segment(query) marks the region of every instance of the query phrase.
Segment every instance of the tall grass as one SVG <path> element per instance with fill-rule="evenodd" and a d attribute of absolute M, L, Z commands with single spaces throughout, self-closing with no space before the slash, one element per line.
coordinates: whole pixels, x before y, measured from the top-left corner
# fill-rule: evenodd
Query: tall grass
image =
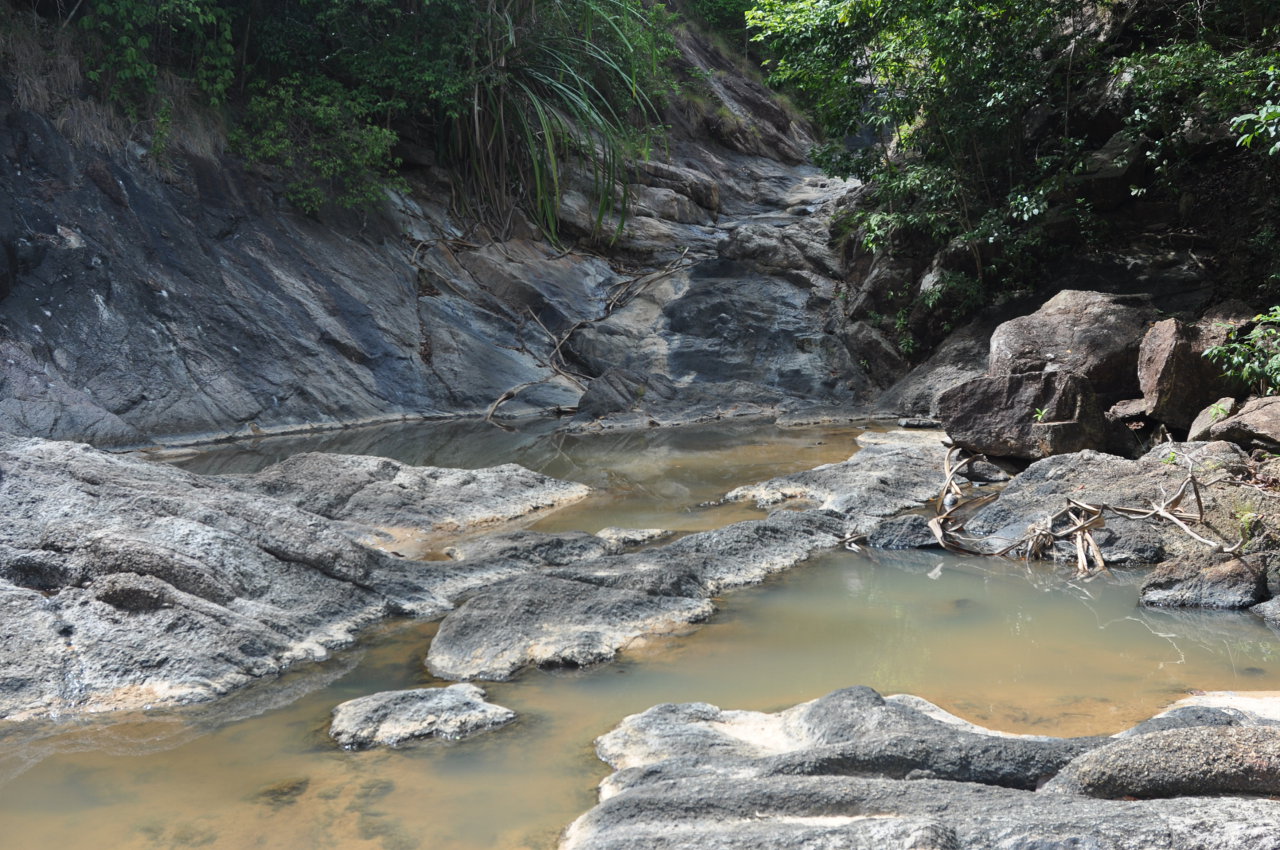
<path fill-rule="evenodd" d="M 626 211 L 625 181 L 620 180 L 626 158 L 650 143 L 663 90 L 664 35 L 641 5 L 626 0 L 486 0 L 464 112 L 454 118 L 451 154 L 464 168 L 463 191 L 474 212 L 485 221 L 504 222 L 515 205 L 524 206 L 553 240 L 558 234 L 558 215 L 570 162 L 584 164 L 594 190 L 597 228 L 614 209 Z"/>

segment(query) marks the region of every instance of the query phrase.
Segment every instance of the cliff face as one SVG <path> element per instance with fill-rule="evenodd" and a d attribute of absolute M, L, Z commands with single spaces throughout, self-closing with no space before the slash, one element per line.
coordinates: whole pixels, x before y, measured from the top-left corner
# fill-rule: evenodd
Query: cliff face
<path fill-rule="evenodd" d="M 826 247 L 826 219 L 816 213 L 845 189 L 795 162 L 809 139 L 758 85 L 733 77 L 733 65 L 705 44 L 684 40 L 685 61 L 710 81 L 711 108 L 681 118 L 666 163 L 641 163 L 632 172 L 634 208 L 622 238 L 599 248 L 626 261 L 625 273 L 597 255 L 552 248 L 531 234 L 501 242 L 464 228 L 448 212 L 447 175 L 428 167 L 407 174 L 414 190 L 365 215 L 305 217 L 284 204 L 277 187 L 231 160 L 181 159 L 161 175 L 134 151 L 104 152 L 74 146 L 43 116 L 21 109 L 7 88 L 0 91 L 0 431 L 121 446 L 405 417 L 483 413 L 509 389 L 522 388 L 500 411 L 513 416 L 575 405 L 589 379 L 615 366 L 670 372 L 678 384 L 744 380 L 768 389 L 769 398 L 854 401 L 874 385 L 866 373 L 885 346 L 871 339 L 872 357 L 828 324 L 840 271 Z M 567 232 L 584 225 L 585 198 L 570 191 L 563 215 Z M 693 267 L 728 256 L 740 264 L 702 273 Z M 832 356 L 850 380 L 831 378 Z M 657 290 L 642 275 L 663 269 Z M 709 277 L 724 290 L 707 302 Z M 647 288 L 643 301 L 623 310 L 633 295 Z M 601 333 L 628 346 L 603 345 Z M 592 327 L 616 311 L 606 329 Z"/>

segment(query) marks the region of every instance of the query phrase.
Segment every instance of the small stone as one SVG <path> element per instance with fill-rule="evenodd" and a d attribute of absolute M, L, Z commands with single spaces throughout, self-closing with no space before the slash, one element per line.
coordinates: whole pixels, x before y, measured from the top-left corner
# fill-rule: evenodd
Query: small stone
<path fill-rule="evenodd" d="M 517 717 L 512 710 L 484 701 L 484 690 L 472 684 L 456 684 L 448 687 L 386 692 L 371 695 L 342 703 L 334 709 L 329 735 L 344 747 L 396 746 L 411 740 L 432 737 L 450 740 L 462 739 L 509 723 Z"/>

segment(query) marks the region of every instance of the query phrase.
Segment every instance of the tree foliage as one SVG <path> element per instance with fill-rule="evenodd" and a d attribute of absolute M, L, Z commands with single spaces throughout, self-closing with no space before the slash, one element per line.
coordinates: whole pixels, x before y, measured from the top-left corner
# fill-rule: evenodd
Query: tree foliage
<path fill-rule="evenodd" d="M 440 159 L 457 165 L 466 176 L 464 195 L 473 211 L 495 223 L 523 204 L 553 236 L 567 157 L 586 163 L 600 190 L 602 211 L 616 205 L 611 193 L 621 158 L 648 142 L 656 128 L 657 107 L 670 86 L 663 61 L 673 50 L 660 7 L 633 0 L 267 0 L 85 0 L 80 26 L 96 44 L 93 78 L 105 93 L 136 113 L 155 90 L 158 73 L 176 73 L 192 81 L 211 105 L 223 104 L 230 94 L 245 94 L 235 109 L 241 120 L 234 137 L 241 151 L 257 162 L 278 166 L 287 175 L 289 198 L 307 210 L 331 199 L 349 205 L 367 202 L 395 183 L 395 145 L 403 136 L 426 141 Z"/>
<path fill-rule="evenodd" d="M 1091 212 L 1080 174 L 1117 127 L 1127 131 L 1133 149 L 1145 151 L 1157 176 L 1176 174 L 1207 142 L 1237 128 L 1231 140 L 1275 142 L 1280 121 L 1267 87 L 1273 83 L 1280 7 L 1262 0 L 1160 0 L 1126 5 L 1075 0 L 760 0 L 747 17 L 757 36 L 773 52 L 772 80 L 793 90 L 817 117 L 829 140 L 814 155 L 828 171 L 869 181 L 869 194 L 843 225 L 867 250 L 950 246 L 969 261 L 947 269 L 973 278 L 965 290 L 987 293 L 968 303 L 980 303 L 999 287 L 1023 286 L 1035 259 L 1058 231 L 1076 231 Z"/>

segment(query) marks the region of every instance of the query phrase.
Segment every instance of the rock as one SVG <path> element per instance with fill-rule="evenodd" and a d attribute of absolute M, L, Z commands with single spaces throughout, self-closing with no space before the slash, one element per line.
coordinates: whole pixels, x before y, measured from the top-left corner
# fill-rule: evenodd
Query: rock
<path fill-rule="evenodd" d="M 614 414 L 630 412 L 647 405 L 652 405 L 657 401 L 671 401 L 677 397 L 679 390 L 668 378 L 659 374 L 646 374 L 616 367 L 607 370 L 598 377 L 592 380 L 578 402 L 576 417 L 585 420 L 597 420 Z"/>
<path fill-rule="evenodd" d="M 832 511 L 782 511 L 776 511 L 766 519 L 736 523 L 722 528 L 689 535 L 665 546 L 548 569 L 548 574 L 593 584 L 668 596 L 711 597 L 736 587 L 758 583 L 769 575 L 790 568 L 819 552 L 836 547 L 850 533 L 851 519 Z"/>
<path fill-rule="evenodd" d="M 1045 793 L 1072 794 L 1114 799 L 1201 796 L 1227 794 L 1274 795 L 1280 793 L 1280 735 L 1272 728 L 1221 726 L 1210 728 L 1195 727 L 1167 730 L 1125 738 L 1105 745 L 1072 761 L 1045 787 Z"/>
<path fill-rule="evenodd" d="M 939 429 L 942 423 L 937 420 L 921 417 L 908 417 L 897 420 L 900 428 Z"/>
<path fill-rule="evenodd" d="M 835 547 L 848 533 L 848 519 L 823 511 L 781 511 L 764 520 L 736 523 L 724 528 L 689 535 L 664 546 L 541 567 L 536 574 L 520 574 L 474 593 L 462 607 L 446 615 L 431 646 L 426 663 L 435 676 L 453 679 L 506 679 L 526 665 L 584 666 L 609 660 L 620 650 L 648 636 L 679 631 L 707 618 L 715 607 L 708 599 L 729 589 L 761 581 L 768 575 L 791 567 L 819 551 Z M 511 563 L 505 556 L 476 564 L 483 573 Z"/>
<path fill-rule="evenodd" d="M 875 401 L 876 409 L 903 414 L 912 414 L 933 419 L 939 419 L 939 398 L 950 389 L 986 374 L 991 335 L 999 322 L 992 318 L 983 317 L 955 331 L 940 344 L 929 357 L 882 393 Z"/>
<path fill-rule="evenodd" d="M 714 609 L 708 600 L 656 595 L 599 586 L 552 576 L 521 576 L 481 591 L 444 619 L 430 647 L 426 666 L 439 678 L 505 680 L 525 666 L 580 667 L 605 662 L 642 635 L 666 634 L 707 618 Z"/>
<path fill-rule="evenodd" d="M 996 551 L 1022 537 L 1032 523 L 1039 523 L 1066 506 L 1068 497 L 1090 504 L 1147 509 L 1173 495 L 1185 481 L 1188 471 L 1193 468 L 1202 479 L 1219 470 L 1242 470 L 1246 457 L 1237 446 L 1223 442 L 1205 443 L 1163 443 L 1135 461 L 1091 451 L 1057 456 L 1035 462 L 1005 486 L 996 502 L 982 508 L 965 523 L 968 536 L 992 538 L 988 543 Z M 1193 541 L 1171 523 L 1106 515 L 1106 525 L 1093 533 L 1108 563 L 1155 564 L 1173 558 L 1200 557 L 1205 547 Z M 1201 528 L 1201 534 L 1211 534 L 1210 529 L 1232 527 L 1236 502 L 1235 488 L 1201 487 L 1200 492 L 1206 512 L 1207 525 Z M 1074 547 L 1064 547 L 1058 554 L 1074 563 Z"/>
<path fill-rule="evenodd" d="M 592 491 L 588 486 L 550 478 L 512 463 L 476 470 L 409 466 L 387 458 L 311 452 L 294 455 L 251 476 L 229 476 L 226 482 L 247 492 L 271 496 L 328 518 L 381 527 L 410 527 L 427 532 L 456 531 L 513 519 L 583 499 Z"/>
<path fill-rule="evenodd" d="M 1212 320 L 1189 326 L 1176 319 L 1167 319 L 1152 325 L 1143 338 L 1138 357 L 1138 377 L 1147 413 L 1172 429 L 1185 429 L 1192 425 L 1194 411 L 1200 410 L 1214 399 L 1240 391 L 1239 382 L 1224 377 L 1221 367 L 1203 357 L 1205 349 L 1224 342 L 1229 329 Z"/>
<path fill-rule="evenodd" d="M 1147 297 L 1110 295 L 1096 292 L 1064 290 L 1053 297 L 1034 313 L 1005 322 L 996 329 L 990 340 L 989 374 L 993 376 L 1016 375 L 1032 372 L 1069 371 L 1084 377 L 1104 408 L 1114 402 L 1139 395 L 1137 377 L 1138 351 L 1149 326 L 1159 316 Z"/>
<path fill-rule="evenodd" d="M 1265 568 L 1247 558 L 1218 558 L 1216 563 L 1208 558 L 1193 558 L 1168 561 L 1157 566 L 1149 576 L 1142 587 L 1141 600 L 1143 604 L 1160 607 L 1187 607 L 1221 609 L 1240 609 L 1253 607 L 1268 597 Z"/>
<path fill-rule="evenodd" d="M 938 409 L 948 434 L 957 445 L 974 452 L 999 457 L 1034 459 L 1091 449 L 1128 451 L 1133 442 L 1123 427 L 1112 423 L 1104 416 L 1088 380 L 1077 373 L 1065 371 L 1041 371 L 979 377 L 949 389 L 938 398 Z"/>
<path fill-rule="evenodd" d="M 877 524 L 867 536 L 867 545 L 872 548 L 894 550 L 941 547 L 929 528 L 926 517 L 914 514 L 891 518 Z"/>
<path fill-rule="evenodd" d="M 663 376 L 680 388 L 680 395 L 694 392 L 699 384 L 751 384 L 766 404 L 775 404 L 783 397 L 842 402 L 870 393 L 877 385 L 858 361 L 865 359 L 858 351 L 850 351 L 838 334 L 823 332 L 824 318 L 836 298 L 834 282 L 828 279 L 763 272 L 751 262 L 718 259 L 703 261 L 650 282 L 606 318 L 575 330 L 563 349 L 595 375 L 617 367 L 639 376 Z M 751 401 L 746 394 L 737 403 Z"/>
<path fill-rule="evenodd" d="M 593 850 L 870 847 L 963 850 L 1030 848 L 1122 848 L 1126 850 L 1247 850 L 1280 848 L 1280 815 L 1268 799 L 1204 798 L 1194 784 L 1195 769 L 1211 758 L 1211 787 L 1225 792 L 1270 793 L 1277 740 L 1272 730 L 1244 727 L 1186 728 L 1120 739 L 1060 739 L 1002 735 L 970 725 L 915 697 L 882 698 L 868 688 L 851 688 L 775 714 L 723 710 L 707 704 L 661 705 L 627 719 L 597 742 L 597 754 L 616 769 L 602 784 L 599 804 L 568 827 L 561 850 Z M 1192 795 L 1173 800 L 1112 801 L 1075 793 L 1065 777 L 1074 770 L 1095 788 L 1159 789 Z M 1254 750 L 1262 754 L 1261 775 L 1250 775 Z M 1057 773 L 1046 791 L 1033 792 L 1040 778 Z M 1204 713 L 1200 718 L 1218 723 L 1218 714 Z M 1194 722 L 1196 715 L 1184 712 L 1182 721 Z"/>
<path fill-rule="evenodd" d="M 1209 439 L 1211 428 L 1219 421 L 1236 413 L 1239 409 L 1239 404 L 1234 397 L 1223 397 L 1206 407 L 1197 414 L 1188 430 L 1188 441 L 1203 441 Z"/>
<path fill-rule="evenodd" d="M 874 445 L 861 449 L 846 462 L 826 465 L 752 485 L 737 488 L 725 496 L 727 500 L 751 500 L 765 508 L 794 498 L 817 503 L 821 509 L 849 514 L 852 534 L 868 533 L 880 520 L 922 505 L 938 495 L 944 482 L 943 463 L 946 451 L 933 435 L 924 434 L 922 439 L 915 439 L 909 444 Z M 904 432 L 915 438 L 918 432 Z"/>
<path fill-rule="evenodd" d="M 602 556 L 614 550 L 607 540 L 599 536 L 580 532 L 555 534 L 523 530 L 513 532 L 491 534 L 457 543 L 445 549 L 445 554 L 457 561 L 502 560 L 526 566 L 557 566 Z"/>
<path fill-rule="evenodd" d="M 1280 449 L 1280 397 L 1273 396 L 1250 399 L 1234 414 L 1222 419 L 1209 427 L 1211 439 L 1234 442 L 1248 449 L 1260 449 L 1271 452 Z"/>
<path fill-rule="evenodd" d="M 0 436 L 0 594 L 8 625 L 0 644 L 0 716 L 12 719 L 35 715 L 172 705 L 211 699 L 301 662 L 325 658 L 331 650 L 349 644 L 357 631 L 396 610 L 436 616 L 449 606 L 433 592 L 430 572 L 390 587 L 397 568 L 389 557 L 351 541 L 333 522 L 269 497 L 250 498 L 225 483 L 131 457 L 104 454 L 86 446 Z"/>
<path fill-rule="evenodd" d="M 345 748 L 365 748 L 373 746 L 397 746 L 411 740 L 433 737 L 448 740 L 459 740 L 509 723 L 517 717 L 513 711 L 484 701 L 484 690 L 469 684 L 457 684 L 446 687 L 384 692 L 347 701 L 334 708 L 329 736 Z"/>

